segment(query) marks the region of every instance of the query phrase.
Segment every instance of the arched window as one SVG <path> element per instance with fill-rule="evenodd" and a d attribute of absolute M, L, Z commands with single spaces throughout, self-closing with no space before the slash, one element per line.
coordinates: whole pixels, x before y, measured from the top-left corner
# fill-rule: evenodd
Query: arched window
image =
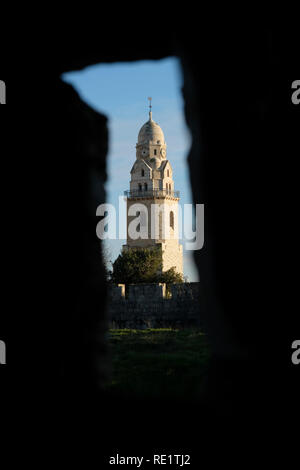
<path fill-rule="evenodd" d="M 147 183 L 145 183 L 144 186 L 144 190 L 147 191 L 148 189 Z"/>
<path fill-rule="evenodd" d="M 157 155 L 157 151 L 158 150 L 154 149 L 154 155 Z"/>
<path fill-rule="evenodd" d="M 172 210 L 170 213 L 170 226 L 173 230 L 174 228 L 174 214 Z"/>
<path fill-rule="evenodd" d="M 171 176 L 169 174 L 169 168 L 167 171 L 167 177 Z"/>
<path fill-rule="evenodd" d="M 141 173 L 142 178 L 145 174 L 144 169 L 142 169 L 141 172 Z"/>
<path fill-rule="evenodd" d="M 138 186 L 140 192 L 142 189 L 142 184 L 140 184 Z"/>

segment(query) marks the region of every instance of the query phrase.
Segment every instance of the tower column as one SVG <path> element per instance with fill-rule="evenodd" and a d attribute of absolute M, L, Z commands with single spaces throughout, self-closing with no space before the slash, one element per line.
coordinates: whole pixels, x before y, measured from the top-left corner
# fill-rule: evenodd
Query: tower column
<path fill-rule="evenodd" d="M 178 212 L 179 192 L 174 189 L 173 172 L 170 162 L 166 158 L 166 144 L 163 132 L 159 125 L 152 118 L 152 98 L 149 97 L 149 119 L 140 129 L 136 146 L 136 160 L 131 170 L 130 189 L 124 193 L 127 198 L 127 244 L 123 249 L 136 249 L 143 248 L 150 249 L 157 248 L 161 251 L 162 264 L 162 272 L 174 267 L 178 273 L 183 274 L 183 261 L 182 246 L 179 242 L 178 235 Z"/>

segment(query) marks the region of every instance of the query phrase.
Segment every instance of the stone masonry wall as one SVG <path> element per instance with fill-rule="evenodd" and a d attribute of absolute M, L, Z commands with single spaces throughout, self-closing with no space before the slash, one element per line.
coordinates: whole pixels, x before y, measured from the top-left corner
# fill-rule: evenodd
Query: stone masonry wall
<path fill-rule="evenodd" d="M 175 328 L 197 327 L 201 327 L 201 319 L 199 315 L 199 303 L 201 302 L 200 287 L 200 282 L 191 283 L 175 284 L 170 287 L 170 292 L 167 291 L 165 284 L 138 284 L 125 286 L 124 284 L 114 285 L 110 286 L 109 290 L 110 300 L 108 303 L 108 315 L 110 328 L 130 328 L 137 329 L 177 327 Z"/>

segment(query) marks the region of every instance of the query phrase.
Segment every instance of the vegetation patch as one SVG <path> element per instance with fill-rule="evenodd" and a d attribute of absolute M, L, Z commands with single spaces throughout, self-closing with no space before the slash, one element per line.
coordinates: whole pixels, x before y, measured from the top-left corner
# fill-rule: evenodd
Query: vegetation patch
<path fill-rule="evenodd" d="M 200 330 L 150 329 L 144 330 L 122 329 L 122 330 L 109 330 L 109 341 L 112 360 L 112 377 L 106 387 L 112 394 L 142 398 L 148 397 L 157 398 L 183 398 L 187 396 L 196 398 L 201 391 L 210 353 L 207 338 Z"/>

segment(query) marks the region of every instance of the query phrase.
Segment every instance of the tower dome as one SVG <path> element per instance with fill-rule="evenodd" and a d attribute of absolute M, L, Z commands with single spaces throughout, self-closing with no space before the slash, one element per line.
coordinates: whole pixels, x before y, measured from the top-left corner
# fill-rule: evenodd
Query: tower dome
<path fill-rule="evenodd" d="M 150 141 L 156 144 L 165 144 L 165 140 L 163 132 L 161 128 L 156 122 L 152 120 L 152 113 L 150 110 L 149 115 L 149 119 L 141 128 L 138 135 L 138 144 L 141 144 L 150 142 Z"/>

